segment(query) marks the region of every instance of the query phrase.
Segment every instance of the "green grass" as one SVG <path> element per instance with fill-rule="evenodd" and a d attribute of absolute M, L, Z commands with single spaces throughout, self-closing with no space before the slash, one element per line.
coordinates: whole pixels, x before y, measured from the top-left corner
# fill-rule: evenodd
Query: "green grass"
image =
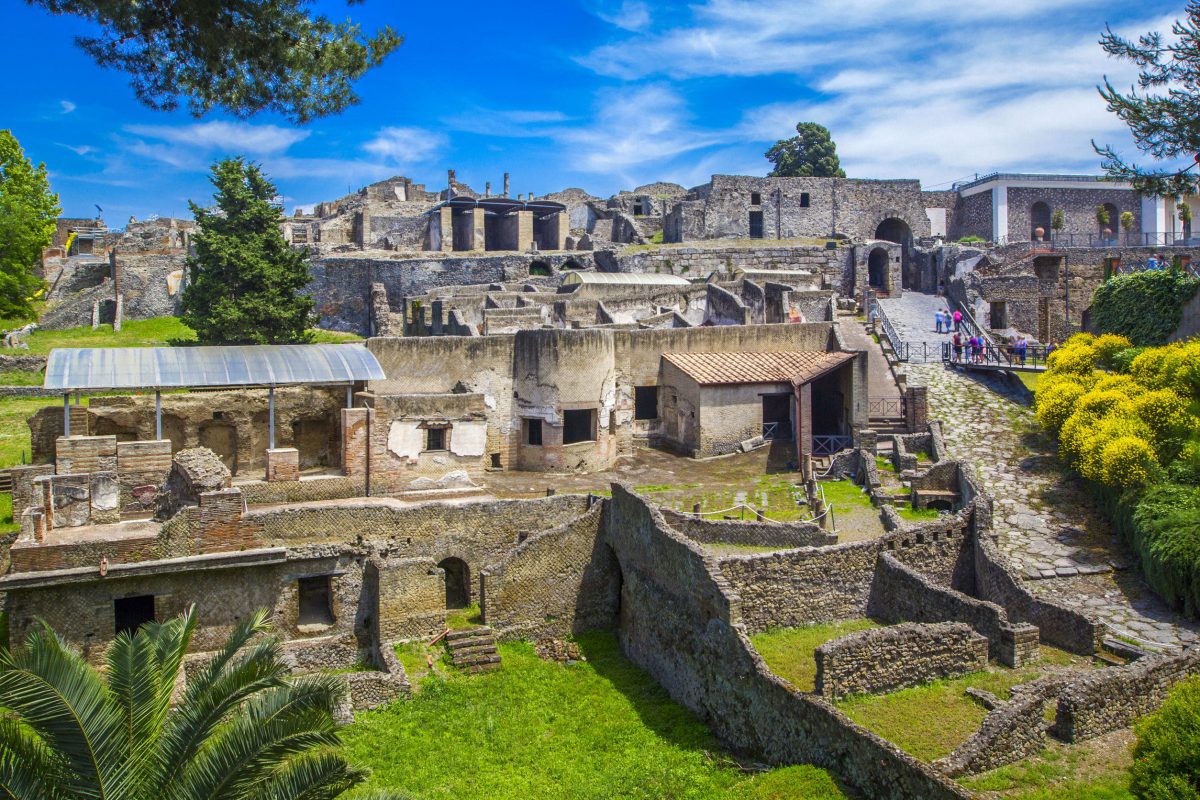
<path fill-rule="evenodd" d="M 1025 387 L 1032 392 L 1036 392 L 1039 381 L 1042 373 L 1034 372 L 1016 372 L 1014 373 Z"/>
<path fill-rule="evenodd" d="M 501 644 L 503 667 L 494 672 L 468 676 L 455 672 L 427 677 L 415 697 L 361 715 L 343 734 L 350 758 L 374 770 L 367 787 L 346 796 L 349 800 L 370 789 L 386 788 L 410 793 L 425 800 L 472 797 L 506 800 L 633 798 L 685 798 L 727 800 L 832 800 L 846 797 L 825 772 L 811 767 L 792 767 L 748 777 L 737 767 L 695 715 L 671 701 L 665 691 L 621 654 L 611 633 L 590 633 L 578 638 L 587 661 L 568 665 L 540 661 L 528 643 Z"/>
<path fill-rule="evenodd" d="M 874 508 L 869 495 L 850 479 L 844 479 L 835 481 L 821 481 L 820 485 L 824 492 L 827 503 L 831 504 L 837 507 L 846 508 L 856 506 L 864 508 Z"/>
<path fill-rule="evenodd" d="M 44 407 L 55 406 L 61 407 L 61 400 L 56 403 L 54 398 L 32 398 L 0 397 L 0 468 L 5 468 L 20 464 L 22 451 L 28 463 L 31 452 L 30 432 L 26 421 L 28 417 Z"/>
<path fill-rule="evenodd" d="M 814 654 L 817 647 L 831 640 L 859 631 L 880 627 L 878 623 L 868 619 L 853 619 L 832 623 L 825 623 L 793 628 L 771 630 L 751 636 L 752 643 L 774 673 L 784 678 L 801 691 L 813 691 L 816 672 Z"/>
<path fill-rule="evenodd" d="M 448 609 L 447 614 L 447 627 L 452 630 L 467 630 L 481 626 L 483 623 L 479 604 L 475 603 L 461 609 Z"/>
<path fill-rule="evenodd" d="M 10 492 L 0 493 L 0 535 L 14 532 L 18 530 L 20 526 L 19 521 L 14 520 L 12 505 L 12 496 Z"/>
<path fill-rule="evenodd" d="M 880 471 L 895 472 L 895 468 L 892 459 L 877 455 L 875 459 L 877 467 Z"/>
<path fill-rule="evenodd" d="M 43 371 L 10 370 L 0 370 L 0 386 L 39 386 L 43 385 L 44 379 Z"/>
<path fill-rule="evenodd" d="M 1008 699 L 1013 686 L 1033 680 L 1043 674 L 1040 665 L 1034 664 L 1017 669 L 994 666 L 988 669 L 951 679 L 936 681 L 886 694 L 848 697 L 839 701 L 838 706 L 855 721 L 916 757 L 928 761 L 946 756 L 978 729 L 988 711 L 964 693 L 967 688 L 972 687 L 991 692 L 1001 699 Z M 1043 662 L 1055 666 L 1093 667 L 1090 660 L 1043 647 Z"/>
<path fill-rule="evenodd" d="M 915 509 L 908 505 L 896 505 L 896 509 L 902 519 L 917 522 L 923 522 L 937 519 L 940 513 L 935 509 Z"/>
<path fill-rule="evenodd" d="M 972 791 L 993 793 L 1008 800 L 1130 800 L 1133 796 L 1128 789 L 1129 750 L 1119 745 L 1096 752 L 1097 746 L 1091 742 L 1077 747 L 1053 743 L 1037 756 L 987 772 L 961 778 L 960 783 Z"/>

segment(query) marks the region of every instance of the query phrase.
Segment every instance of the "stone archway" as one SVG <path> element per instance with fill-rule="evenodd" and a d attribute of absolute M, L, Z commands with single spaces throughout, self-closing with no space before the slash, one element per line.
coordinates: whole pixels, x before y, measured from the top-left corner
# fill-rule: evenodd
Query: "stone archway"
<path fill-rule="evenodd" d="M 439 562 L 437 566 L 445 571 L 445 593 L 446 609 L 466 608 L 470 604 L 471 597 L 470 586 L 470 570 L 465 561 L 456 557 L 448 557 Z"/>
<path fill-rule="evenodd" d="M 874 238 L 878 240 L 889 241 L 906 247 L 912 243 L 912 230 L 908 223 L 899 217 L 888 217 L 877 226 Z"/>

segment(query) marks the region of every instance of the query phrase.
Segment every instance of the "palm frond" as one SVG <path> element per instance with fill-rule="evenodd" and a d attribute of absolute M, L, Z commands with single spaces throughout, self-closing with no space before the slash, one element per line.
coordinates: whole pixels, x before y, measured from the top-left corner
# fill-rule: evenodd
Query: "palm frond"
<path fill-rule="evenodd" d="M 33 629 L 23 649 L 0 654 L 0 706 L 8 709 L 33 730 L 49 748 L 58 753 L 66 764 L 64 780 L 66 790 L 74 797 L 100 800 L 121 797 L 130 784 L 121 716 L 107 688 L 93 669 L 52 631 L 44 627 Z"/>
<path fill-rule="evenodd" d="M 268 775 L 246 796 L 246 800 L 330 800 L 365 780 L 369 776 L 369 771 L 349 765 L 341 755 L 327 750 L 302 754 L 286 761 Z"/>
<path fill-rule="evenodd" d="M 64 800 L 68 796 L 62 787 L 63 779 L 63 766 L 50 749 L 46 747 L 29 727 L 21 725 L 15 718 L 0 716 L 0 800 Z"/>

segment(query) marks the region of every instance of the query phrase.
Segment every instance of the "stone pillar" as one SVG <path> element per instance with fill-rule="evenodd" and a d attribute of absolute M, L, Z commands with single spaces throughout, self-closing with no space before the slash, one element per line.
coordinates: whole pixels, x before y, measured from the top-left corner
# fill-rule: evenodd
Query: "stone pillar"
<path fill-rule="evenodd" d="M 443 252 L 452 252 L 454 247 L 453 210 L 448 206 L 443 206 L 439 211 L 440 246 L 435 249 L 439 249 Z"/>
<path fill-rule="evenodd" d="M 566 211 L 561 211 L 556 216 L 556 225 L 557 241 L 555 247 L 556 250 L 564 250 L 568 248 L 566 242 L 569 229 L 569 219 Z"/>
<path fill-rule="evenodd" d="M 431 332 L 433 336 L 439 336 L 443 334 L 443 302 L 440 300 L 433 300 L 431 304 Z"/>
<path fill-rule="evenodd" d="M 486 232 L 485 213 L 484 209 L 477 207 L 471 210 L 472 220 L 472 236 L 471 249 L 477 251 L 482 251 L 486 250 Z"/>
<path fill-rule="evenodd" d="M 1040 632 L 1036 626 L 1026 623 L 1021 623 L 1001 628 L 998 659 L 1004 665 L 1015 668 L 1040 659 Z"/>
<path fill-rule="evenodd" d="M 516 211 L 517 219 L 517 251 L 524 252 L 530 249 L 533 245 L 533 212 L 524 210 Z"/>
<path fill-rule="evenodd" d="M 877 449 L 878 435 L 874 430 L 866 429 L 858 431 L 858 445 L 861 450 L 868 454 L 868 457 L 873 457 Z"/>
<path fill-rule="evenodd" d="M 299 453 L 297 448 L 275 448 L 266 450 L 266 481 L 271 482 L 299 481 Z"/>
<path fill-rule="evenodd" d="M 491 186 L 490 181 L 485 182 L 485 191 L 484 195 L 487 199 L 491 194 Z"/>
<path fill-rule="evenodd" d="M 256 543 L 250 530 L 243 530 L 242 519 L 245 504 L 241 489 L 235 487 L 200 493 L 198 500 L 200 509 L 197 542 L 200 552 L 222 552 L 252 546 Z"/>
<path fill-rule="evenodd" d="M 369 468 L 369 435 L 375 414 L 374 409 L 364 408 L 347 408 L 341 410 L 341 460 L 343 474 L 350 477 L 366 476 Z"/>
<path fill-rule="evenodd" d="M 509 198 L 510 186 L 510 176 L 508 172 L 503 173 L 503 192 L 502 196 L 505 198 Z"/>
<path fill-rule="evenodd" d="M 1001 184 L 992 189 L 992 217 L 993 241 L 998 243 L 1007 241 L 1008 233 L 1008 206 L 1007 185 Z"/>
<path fill-rule="evenodd" d="M 906 390 L 906 427 L 909 434 L 924 431 L 928 423 L 927 400 L 927 386 L 909 386 Z"/>
<path fill-rule="evenodd" d="M 454 169 L 448 169 L 448 190 L 447 199 L 451 199 L 455 196 L 456 190 L 456 173 Z"/>

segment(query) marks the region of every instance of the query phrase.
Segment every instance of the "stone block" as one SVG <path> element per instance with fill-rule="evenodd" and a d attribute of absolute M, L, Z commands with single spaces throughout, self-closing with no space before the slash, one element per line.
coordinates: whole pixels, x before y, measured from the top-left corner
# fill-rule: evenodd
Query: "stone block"
<path fill-rule="evenodd" d="M 117 470 L 117 441 L 115 436 L 87 436 L 73 435 L 69 437 L 59 437 L 56 442 L 55 470 L 59 475 L 72 474 L 79 474 L 105 470 Z"/>
<path fill-rule="evenodd" d="M 49 488 L 50 528 L 77 527 L 89 524 L 91 515 L 90 498 L 90 474 L 78 474 L 76 475 L 56 475 L 41 479 Z"/>
<path fill-rule="evenodd" d="M 270 482 L 299 481 L 299 451 L 295 448 L 275 448 L 266 450 L 266 480 Z"/>
<path fill-rule="evenodd" d="M 1000 628 L 999 661 L 1007 666 L 1016 668 L 1035 661 L 1040 660 L 1040 633 L 1037 627 L 1031 624 L 1018 624 Z"/>
<path fill-rule="evenodd" d="M 120 518 L 120 485 L 115 472 L 94 472 L 90 474 L 89 486 L 91 523 L 96 524 L 117 523 Z"/>

